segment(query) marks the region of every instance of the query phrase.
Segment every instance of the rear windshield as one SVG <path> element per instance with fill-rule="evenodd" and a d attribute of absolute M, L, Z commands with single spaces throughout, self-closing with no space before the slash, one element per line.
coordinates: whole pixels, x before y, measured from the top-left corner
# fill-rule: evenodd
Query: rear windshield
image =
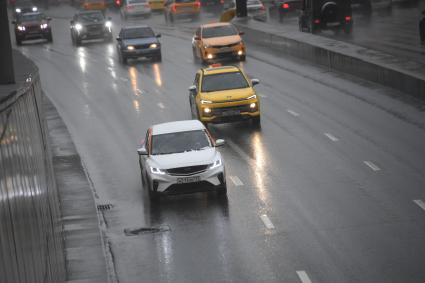
<path fill-rule="evenodd" d="M 147 0 L 128 0 L 128 2 L 127 0 L 128 4 L 134 4 L 143 3 L 147 3 Z"/>
<path fill-rule="evenodd" d="M 205 131 L 203 130 L 196 130 L 194 131 L 179 132 L 173 133 L 163 134 L 157 135 L 153 135 L 151 141 L 152 151 L 152 155 L 165 154 L 181 153 L 184 152 L 202 150 L 211 147 L 210 141 Z"/>
<path fill-rule="evenodd" d="M 220 26 L 203 28 L 202 31 L 202 37 L 205 38 L 211 38 L 215 37 L 228 36 L 237 35 L 238 33 L 236 29 L 231 25 L 226 25 L 224 26 Z"/>
<path fill-rule="evenodd" d="M 43 20 L 46 17 L 42 14 L 22 14 L 19 18 L 20 21 L 22 22 L 39 21 Z"/>
<path fill-rule="evenodd" d="M 153 30 L 151 28 L 145 27 L 147 28 L 138 28 L 124 29 L 122 32 L 122 33 L 121 37 L 125 39 L 145 38 L 155 37 Z"/>
<path fill-rule="evenodd" d="M 99 12 L 95 11 L 97 12 L 85 13 L 79 14 L 78 17 L 79 20 L 91 22 L 94 21 L 102 21 L 104 18 L 103 14 L 100 12 Z"/>
<path fill-rule="evenodd" d="M 249 87 L 249 85 L 243 74 L 240 72 L 233 72 L 229 73 L 224 73 L 211 75 L 207 75 L 203 77 L 202 86 L 202 92 L 209 92 L 225 90 L 245 88 Z"/>

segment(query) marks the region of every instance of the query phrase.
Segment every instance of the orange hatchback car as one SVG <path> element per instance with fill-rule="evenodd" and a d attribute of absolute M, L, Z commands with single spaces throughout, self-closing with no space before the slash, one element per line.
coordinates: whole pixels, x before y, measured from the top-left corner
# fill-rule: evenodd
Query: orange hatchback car
<path fill-rule="evenodd" d="M 201 4 L 199 0 L 166 0 L 164 4 L 164 14 L 166 22 L 173 22 L 177 18 L 190 18 L 193 20 L 199 20 L 200 14 Z"/>

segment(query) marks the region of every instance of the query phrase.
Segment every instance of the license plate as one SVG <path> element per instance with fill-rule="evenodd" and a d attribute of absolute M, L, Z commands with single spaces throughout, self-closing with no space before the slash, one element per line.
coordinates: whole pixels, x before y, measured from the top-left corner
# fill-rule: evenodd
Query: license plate
<path fill-rule="evenodd" d="M 193 9 L 193 7 L 180 7 L 179 10 L 181 10 L 183 12 L 191 12 Z"/>
<path fill-rule="evenodd" d="M 198 176 L 194 176 L 196 177 L 189 177 L 177 178 L 177 182 L 178 184 L 193 183 L 198 182 L 200 181 L 200 177 Z"/>
<path fill-rule="evenodd" d="M 227 110 L 229 111 L 224 111 L 222 112 L 222 116 L 235 116 L 240 115 L 240 111 L 236 110 Z"/>
<path fill-rule="evenodd" d="M 224 53 L 227 52 L 231 52 L 232 50 L 232 48 L 228 47 L 222 47 L 224 48 L 220 48 L 220 52 Z"/>

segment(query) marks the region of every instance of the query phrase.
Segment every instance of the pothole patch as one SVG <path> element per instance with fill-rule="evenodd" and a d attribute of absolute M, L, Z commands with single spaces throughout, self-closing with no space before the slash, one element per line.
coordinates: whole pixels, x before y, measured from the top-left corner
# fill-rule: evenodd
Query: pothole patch
<path fill-rule="evenodd" d="M 135 236 L 145 234 L 159 233 L 166 232 L 171 230 L 169 226 L 165 225 L 164 226 L 154 227 L 148 227 L 132 228 L 128 228 L 124 229 L 124 234 L 127 236 Z"/>

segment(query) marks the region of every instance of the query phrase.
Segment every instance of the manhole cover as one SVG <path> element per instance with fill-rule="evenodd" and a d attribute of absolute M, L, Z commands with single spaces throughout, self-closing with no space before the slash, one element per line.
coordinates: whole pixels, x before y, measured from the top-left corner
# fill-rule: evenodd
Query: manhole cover
<path fill-rule="evenodd" d="M 132 228 L 128 228 L 124 229 L 124 232 L 126 236 L 136 236 L 141 234 L 156 233 L 171 231 L 169 226 L 161 226 L 159 227 L 150 227 Z"/>
<path fill-rule="evenodd" d="M 113 208 L 113 205 L 111 204 L 99 204 L 101 205 L 97 205 L 97 209 L 100 211 L 102 211 L 109 210 Z"/>

